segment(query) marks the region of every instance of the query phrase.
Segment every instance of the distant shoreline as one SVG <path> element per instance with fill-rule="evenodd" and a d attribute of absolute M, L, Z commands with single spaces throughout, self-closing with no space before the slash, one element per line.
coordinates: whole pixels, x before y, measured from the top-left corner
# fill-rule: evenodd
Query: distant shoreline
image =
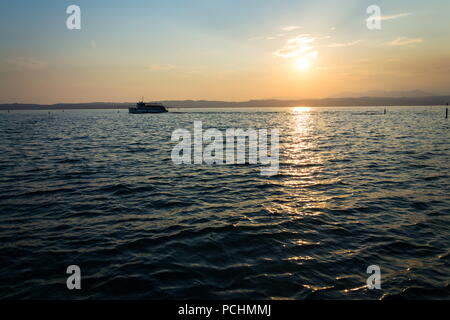
<path fill-rule="evenodd" d="M 425 97 L 398 97 L 398 98 L 384 97 L 337 98 L 313 99 L 281 100 L 254 100 L 235 102 L 219 101 L 197 100 L 169 100 L 157 101 L 169 108 L 280 108 L 301 106 L 316 107 L 378 107 L 401 106 L 445 106 L 450 100 L 450 96 L 429 96 Z M 95 102 L 93 103 L 69 103 L 47 104 L 30 104 L 18 103 L 0 104 L 0 110 L 52 110 L 75 109 L 126 109 L 136 104 L 134 103 Z"/>

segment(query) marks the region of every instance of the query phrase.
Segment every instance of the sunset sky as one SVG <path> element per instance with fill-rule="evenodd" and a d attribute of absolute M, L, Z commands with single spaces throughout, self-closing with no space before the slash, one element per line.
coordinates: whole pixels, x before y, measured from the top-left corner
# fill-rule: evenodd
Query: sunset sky
<path fill-rule="evenodd" d="M 418 89 L 438 94 L 450 94 L 450 0 L 419 1 L 415 0 L 331 0 L 188 0 L 154 1 L 142 0 L 126 1 L 86 0 L 56 1 L 1 0 L 0 5 L 0 102 L 43 103 L 108 101 L 137 101 L 142 95 L 147 100 L 181 99 L 238 100 L 277 98 L 321 98 L 348 91 L 384 90 L 389 91 Z M 81 7 L 81 30 L 67 30 L 66 25 L 66 7 L 74 3 Z M 367 7 L 374 4 L 381 8 L 381 30 L 369 30 L 366 25 Z"/>

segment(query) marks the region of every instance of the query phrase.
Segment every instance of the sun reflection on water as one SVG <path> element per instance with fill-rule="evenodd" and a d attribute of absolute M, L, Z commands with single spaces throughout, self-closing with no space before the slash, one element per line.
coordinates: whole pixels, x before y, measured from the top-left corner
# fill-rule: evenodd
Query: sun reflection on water
<path fill-rule="evenodd" d="M 334 183 L 329 177 L 325 178 L 320 178 L 323 171 L 324 159 L 322 153 L 318 152 L 319 148 L 319 142 L 316 135 L 320 125 L 316 116 L 309 112 L 311 107 L 293 107 L 293 112 L 286 115 L 287 131 L 281 148 L 283 151 L 281 159 L 280 172 L 280 180 L 274 182 L 280 189 L 279 195 L 274 196 L 270 205 L 264 207 L 270 214 L 289 215 L 300 217 L 315 216 L 323 213 L 323 209 L 327 208 L 331 196 L 324 194 L 321 190 L 329 184 Z"/>
<path fill-rule="evenodd" d="M 307 112 L 311 111 L 311 107 L 303 106 L 296 106 L 298 107 L 293 107 L 292 111 L 295 113 L 302 112 Z"/>

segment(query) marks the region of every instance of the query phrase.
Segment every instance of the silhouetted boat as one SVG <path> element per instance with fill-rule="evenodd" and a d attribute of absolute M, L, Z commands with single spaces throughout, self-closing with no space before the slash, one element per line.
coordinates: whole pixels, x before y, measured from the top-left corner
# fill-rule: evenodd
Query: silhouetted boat
<path fill-rule="evenodd" d="M 129 113 L 135 114 L 152 113 L 164 113 L 169 111 L 161 104 L 159 103 L 145 103 L 142 101 L 136 104 L 136 107 L 130 107 L 129 109 Z"/>

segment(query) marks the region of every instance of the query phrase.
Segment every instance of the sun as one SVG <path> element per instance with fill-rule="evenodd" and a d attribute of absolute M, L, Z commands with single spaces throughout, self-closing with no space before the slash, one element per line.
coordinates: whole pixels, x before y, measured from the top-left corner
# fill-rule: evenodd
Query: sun
<path fill-rule="evenodd" d="M 295 63 L 296 66 L 299 70 L 304 71 L 310 68 L 311 67 L 311 63 L 307 58 L 303 57 L 298 59 L 297 59 Z"/>

